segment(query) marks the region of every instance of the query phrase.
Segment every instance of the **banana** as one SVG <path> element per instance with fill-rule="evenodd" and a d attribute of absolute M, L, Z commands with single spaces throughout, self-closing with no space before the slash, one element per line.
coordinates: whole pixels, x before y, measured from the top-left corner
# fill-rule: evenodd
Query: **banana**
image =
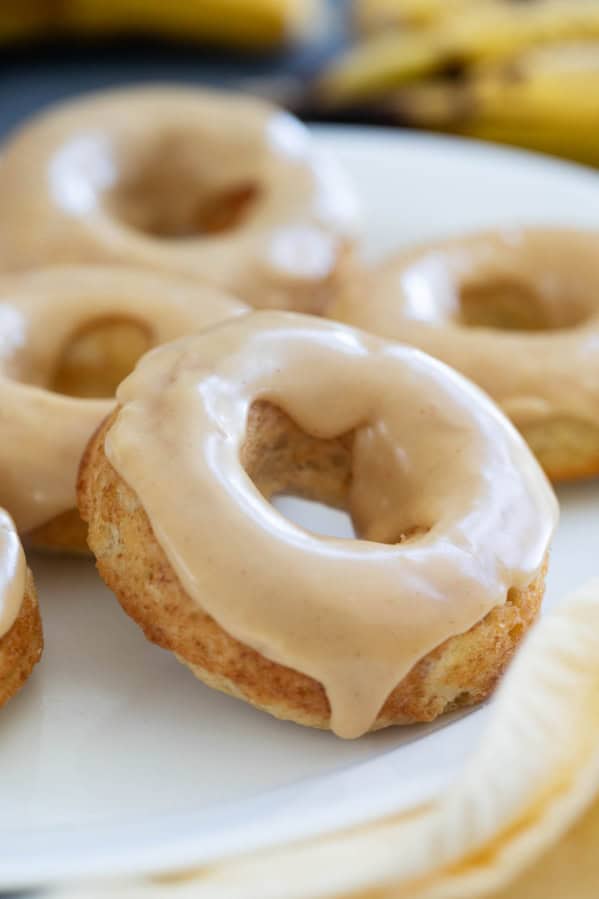
<path fill-rule="evenodd" d="M 393 88 L 435 73 L 443 67 L 445 60 L 445 48 L 434 33 L 401 33 L 381 34 L 355 49 L 335 63 L 318 80 L 315 91 L 316 99 L 325 107 L 346 106 L 377 98 Z"/>
<path fill-rule="evenodd" d="M 388 27 L 429 25 L 463 10 L 466 6 L 481 5 L 489 0 L 354 0 L 352 14 L 355 25 L 359 32 L 365 34 L 376 32 Z"/>
<path fill-rule="evenodd" d="M 535 46 L 579 39 L 588 40 L 599 37 L 599 4 L 594 0 L 536 0 L 536 2 L 486 5 L 457 16 L 448 23 L 449 43 L 467 63 L 492 62 L 511 57 L 522 51 Z"/>
<path fill-rule="evenodd" d="M 314 24 L 321 5 L 320 0 L 62 0 L 57 6 L 44 0 L 8 0 L 8 4 L 0 2 L 0 40 L 45 33 L 49 31 L 91 35 L 124 32 L 139 32 L 185 38 L 256 49 L 278 45 L 288 40 L 304 36 Z"/>
<path fill-rule="evenodd" d="M 487 72 L 473 79 L 470 91 L 473 102 L 470 114 L 464 121 L 464 132 L 476 137 L 517 144 L 597 165 L 599 161 L 599 43 L 573 44 L 533 52 L 514 64 L 512 72 Z"/>
<path fill-rule="evenodd" d="M 381 105 L 381 111 L 393 120 L 405 125 L 427 128 L 448 129 L 464 123 L 472 113 L 473 99 L 470 92 L 469 85 L 441 78 L 433 79 L 408 85 L 393 92 Z"/>
<path fill-rule="evenodd" d="M 510 124 L 503 126 L 474 121 L 467 126 L 454 130 L 460 136 L 509 145 L 514 145 L 575 161 L 595 167 L 599 166 L 599 148 L 596 137 L 596 128 L 592 129 L 574 127 L 566 133 L 563 128 L 552 126 L 532 128 L 520 125 L 516 126 Z"/>
<path fill-rule="evenodd" d="M 456 131 L 466 136 L 520 145 L 593 164 L 599 164 L 599 142 L 597 138 L 599 122 L 599 41 L 538 48 L 507 64 L 491 67 L 487 65 L 472 69 L 468 80 L 460 82 L 439 79 L 407 86 L 396 92 L 384 107 L 388 114 L 406 124 Z"/>
<path fill-rule="evenodd" d="M 523 125 L 568 124 L 574 118 L 577 124 L 592 127 L 599 125 L 599 42 L 569 44 L 533 50 L 524 56 L 501 66 L 472 68 L 467 79 L 453 81 L 448 79 L 432 79 L 399 89 L 384 105 L 385 111 L 407 123 L 427 127 L 449 127 L 461 125 L 475 119 L 479 122 Z"/>
<path fill-rule="evenodd" d="M 322 76 L 317 86 L 317 94 L 326 106 L 346 106 L 381 97 L 392 88 L 451 68 L 465 69 L 476 64 L 484 65 L 508 58 L 531 47 L 571 40 L 590 40 L 599 37 L 599 4 L 594 0 L 539 0 L 525 4 L 485 3 L 465 8 L 462 12 L 443 19 L 436 25 L 420 29 L 406 29 L 377 34 L 338 59 Z"/>
<path fill-rule="evenodd" d="M 46 0 L 6 0 L 0 7 L 0 42 L 22 39 L 50 27 L 52 23 L 52 12 Z"/>

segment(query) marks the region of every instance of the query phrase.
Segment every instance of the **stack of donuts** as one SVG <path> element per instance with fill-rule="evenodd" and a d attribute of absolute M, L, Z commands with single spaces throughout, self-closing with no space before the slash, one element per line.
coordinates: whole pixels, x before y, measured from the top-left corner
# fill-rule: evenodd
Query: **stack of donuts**
<path fill-rule="evenodd" d="M 93 553 L 101 578 L 150 640 L 171 651 L 203 682 L 279 717 L 353 737 L 390 725 L 425 721 L 488 696 L 539 610 L 558 505 L 549 481 L 599 473 L 599 305 L 589 287 L 599 266 L 596 234 L 533 228 L 484 233 L 409 249 L 372 267 L 360 260 L 355 197 L 342 172 L 293 117 L 255 98 L 180 88 L 116 90 L 49 109 L 7 138 L 0 157 L 0 506 L 0 705 L 26 681 L 43 651 L 37 595 L 21 548 L 69 553 Z M 356 539 L 319 536 L 283 517 L 270 500 L 287 492 L 348 511 Z"/>

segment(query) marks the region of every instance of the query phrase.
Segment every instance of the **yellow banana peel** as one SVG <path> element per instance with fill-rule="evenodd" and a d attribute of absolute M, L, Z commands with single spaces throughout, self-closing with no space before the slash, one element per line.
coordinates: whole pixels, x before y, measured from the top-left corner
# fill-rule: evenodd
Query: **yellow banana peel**
<path fill-rule="evenodd" d="M 392 88 L 447 69 L 501 61 L 531 47 L 574 40 L 591 40 L 599 37 L 599 4 L 594 0 L 543 0 L 523 4 L 487 3 L 468 6 L 423 28 L 392 30 L 373 36 L 336 60 L 320 79 L 318 90 L 323 102 L 330 106 L 345 106 L 380 98 Z"/>
<path fill-rule="evenodd" d="M 317 0 L 64 0 L 58 5 L 47 0 L 9 0 L 8 4 L 0 3 L 0 41 L 37 36 L 46 33 L 101 34 L 127 32 L 137 32 L 198 40 L 253 49 L 270 47 L 304 36 L 315 23 L 321 3 Z"/>
<path fill-rule="evenodd" d="M 460 136 L 507 145 L 516 146 L 588 165 L 595 167 L 599 166 L 599 148 L 596 137 L 596 127 L 591 132 L 587 129 L 578 129 L 574 131 L 564 131 L 563 126 L 543 127 L 539 126 L 527 128 L 521 125 L 508 124 L 504 125 L 475 120 L 452 131 Z"/>
<path fill-rule="evenodd" d="M 385 105 L 390 112 L 410 124 L 432 127 L 446 127 L 457 126 L 472 119 L 506 123 L 560 125 L 574 121 L 575 126 L 596 127 L 599 122 L 599 42 L 591 44 L 564 46 L 532 52 L 510 65 L 492 68 L 472 69 L 466 80 L 431 79 L 405 87 L 395 92 Z"/>
<path fill-rule="evenodd" d="M 581 44 L 576 43 L 533 50 L 506 66 L 473 68 L 467 80 L 455 82 L 441 79 L 410 85 L 396 92 L 385 106 L 390 114 L 407 124 L 450 130 L 477 138 L 522 145 L 549 153 L 595 164 L 599 163 L 599 41 Z"/>
<path fill-rule="evenodd" d="M 53 19 L 50 4 L 45 0 L 8 0 L 4 3 L 0 3 L 0 42 L 20 39 L 36 33 L 52 26 Z"/>
<path fill-rule="evenodd" d="M 588 40 L 599 37 L 599 4 L 594 0 L 544 0 L 544 2 L 494 4 L 473 8 L 461 15 L 454 17 L 448 24 L 448 42 L 456 54 L 469 63 L 506 59 L 535 46 L 579 39 Z"/>
<path fill-rule="evenodd" d="M 445 58 L 445 48 L 434 33 L 400 33 L 381 34 L 343 57 L 321 76 L 316 87 L 317 95 L 325 106 L 345 106 L 375 99 L 396 87 L 435 73 L 442 68 Z"/>
<path fill-rule="evenodd" d="M 468 6 L 479 5 L 497 0 L 354 0 L 353 9 L 353 17 L 355 25 L 358 31 L 364 34 L 372 33 L 389 27 L 429 25 L 462 11 Z"/>

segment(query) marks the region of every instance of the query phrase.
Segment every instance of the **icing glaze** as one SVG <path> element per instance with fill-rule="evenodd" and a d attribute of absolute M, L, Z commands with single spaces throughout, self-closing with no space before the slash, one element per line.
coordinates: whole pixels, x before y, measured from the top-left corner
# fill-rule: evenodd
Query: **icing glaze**
<path fill-rule="evenodd" d="M 156 536 L 187 593 L 231 635 L 273 660 L 307 674 L 323 684 L 332 709 L 332 728 L 343 737 L 354 737 L 369 729 L 388 694 L 420 658 L 451 636 L 466 631 L 505 599 L 510 588 L 528 586 L 542 568 L 557 515 L 556 499 L 541 469 L 516 431 L 476 387 L 425 354 L 322 319 L 279 312 L 257 312 L 215 327 L 209 334 L 183 338 L 147 354 L 117 391 L 120 411 L 104 442 L 108 459 L 142 502 Z M 352 476 L 346 502 L 359 536 L 354 540 L 317 536 L 284 518 L 253 483 L 241 464 L 249 408 L 257 401 L 268 401 L 283 410 L 300 428 L 317 439 L 352 434 Z"/>
<path fill-rule="evenodd" d="M 334 318 L 388 338 L 400 340 L 420 348 L 465 374 L 487 391 L 518 427 L 559 417 L 574 417 L 595 427 L 599 418 L 599 290 L 599 235 L 593 232 L 543 228 L 513 228 L 444 241 L 401 252 L 383 263 L 360 284 L 347 289 L 331 313 Z M 489 305 L 483 291 L 488 289 L 512 303 L 509 313 L 524 322 L 522 330 L 505 330 L 489 325 L 468 326 L 464 321 L 464 302 L 470 294 L 481 316 Z"/>
<path fill-rule="evenodd" d="M 355 198 L 340 169 L 324 151 L 315 148 L 306 128 L 292 116 L 260 100 L 245 96 L 178 87 L 124 89 L 95 95 L 56 107 L 28 123 L 4 146 L 0 180 L 4 222 L 0 222 L 0 268 L 11 270 L 58 262 L 118 262 L 180 273 L 223 287 L 253 305 L 320 312 L 334 291 L 338 270 L 353 246 L 357 217 Z"/>

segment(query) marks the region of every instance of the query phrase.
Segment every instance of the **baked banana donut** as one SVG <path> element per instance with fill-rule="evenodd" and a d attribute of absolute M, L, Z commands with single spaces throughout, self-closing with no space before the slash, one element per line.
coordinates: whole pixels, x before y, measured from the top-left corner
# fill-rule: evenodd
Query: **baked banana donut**
<path fill-rule="evenodd" d="M 23 551 L 13 523 L 6 512 L 0 508 L 0 708 L 25 684 L 42 654 L 43 644 L 42 628 L 34 582 L 31 573 L 27 567 Z"/>
<path fill-rule="evenodd" d="M 487 391 L 520 430 L 549 476 L 556 480 L 599 474 L 599 290 L 599 233 L 530 227 L 487 232 L 439 242 L 397 253 L 360 282 L 349 285 L 331 312 L 332 317 L 391 339 L 397 339 L 420 348 L 457 369 Z"/>
<path fill-rule="evenodd" d="M 276 715 L 352 737 L 386 725 L 433 719 L 444 711 L 481 700 L 489 693 L 537 612 L 543 593 L 544 567 L 558 507 L 541 468 L 515 430 L 480 391 L 452 370 L 422 353 L 322 319 L 280 312 L 257 312 L 215 327 L 209 334 L 178 340 L 145 356 L 117 392 L 119 407 L 91 440 L 80 469 L 79 502 L 102 577 L 151 640 L 173 651 L 201 680 Z M 350 510 L 359 538 L 351 540 L 317 536 L 285 519 L 268 501 L 273 495 L 290 492 Z"/>
<path fill-rule="evenodd" d="M 0 430 L 2 437 L 0 444 L 0 504 L 8 509 L 20 531 L 36 544 L 58 549 L 87 549 L 84 527 L 76 510 L 76 475 L 81 456 L 92 433 L 112 408 L 115 388 L 148 348 L 188 333 L 195 333 L 225 318 L 246 312 L 247 307 L 213 289 L 183 278 L 121 267 L 66 266 L 0 277 Z"/>
<path fill-rule="evenodd" d="M 265 102 L 247 96 L 179 87 L 152 87 L 110 91 L 60 105 L 30 121 L 4 145 L 0 179 L 3 213 L 0 225 L 0 270 L 22 269 L 49 263 L 79 262 L 126 263 L 190 276 L 228 290 L 254 306 L 287 308 L 320 313 L 331 298 L 352 248 L 356 221 L 355 198 L 341 171 L 325 153 L 315 148 L 306 129 L 296 119 Z"/>

